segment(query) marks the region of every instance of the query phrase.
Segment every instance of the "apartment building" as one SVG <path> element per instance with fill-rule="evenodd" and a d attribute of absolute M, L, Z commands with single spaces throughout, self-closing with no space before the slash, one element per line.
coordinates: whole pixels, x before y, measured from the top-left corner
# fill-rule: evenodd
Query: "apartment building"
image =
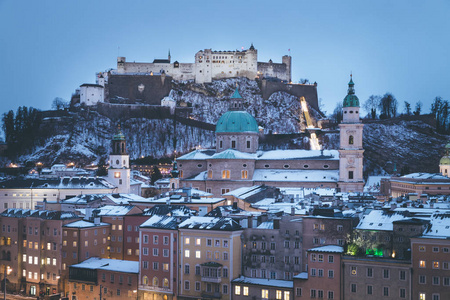
<path fill-rule="evenodd" d="M 195 299 L 202 298 L 221 299 L 223 300 L 232 298 L 231 287 L 231 280 L 239 276 L 241 272 L 241 240 L 242 228 L 237 222 L 230 218 L 196 217 L 192 217 L 182 222 L 179 226 L 179 251 L 180 255 L 179 260 L 180 270 L 179 279 L 180 285 L 178 293 L 180 299 Z"/>

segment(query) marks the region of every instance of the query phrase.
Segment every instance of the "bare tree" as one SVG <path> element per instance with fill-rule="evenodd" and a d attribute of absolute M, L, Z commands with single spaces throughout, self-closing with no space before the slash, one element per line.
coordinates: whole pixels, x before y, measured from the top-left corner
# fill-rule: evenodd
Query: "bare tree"
<path fill-rule="evenodd" d="M 411 115 L 411 104 L 409 102 L 405 101 L 404 102 L 405 110 L 404 110 L 406 115 Z"/>
<path fill-rule="evenodd" d="M 69 107 L 69 102 L 59 97 L 56 97 L 53 101 L 51 106 L 53 110 L 62 110 Z"/>
<path fill-rule="evenodd" d="M 395 97 L 390 93 L 386 93 L 380 100 L 379 107 L 381 111 L 380 115 L 380 119 L 383 118 L 392 118 L 396 116 L 397 115 L 397 111 L 398 103 Z"/>
<path fill-rule="evenodd" d="M 381 96 L 375 95 L 371 95 L 364 103 L 363 107 L 368 113 L 370 117 L 370 118 L 375 119 L 377 118 L 377 108 L 378 108 L 380 104 Z"/>

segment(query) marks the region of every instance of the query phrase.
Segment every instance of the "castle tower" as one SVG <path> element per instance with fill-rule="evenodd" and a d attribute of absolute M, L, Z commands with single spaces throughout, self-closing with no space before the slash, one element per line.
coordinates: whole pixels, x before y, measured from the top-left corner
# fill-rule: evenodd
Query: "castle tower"
<path fill-rule="evenodd" d="M 257 152 L 259 139 L 258 134 L 258 126 L 254 117 L 244 110 L 243 103 L 243 99 L 239 93 L 237 86 L 236 89 L 230 100 L 230 106 L 229 111 L 222 115 L 216 125 L 216 149 L 217 153 L 221 152 L 228 149 L 234 149 L 242 152 L 253 153 Z"/>
<path fill-rule="evenodd" d="M 125 137 L 122 132 L 119 125 L 117 134 L 113 136 L 112 143 L 112 151 L 110 155 L 110 166 L 108 170 L 108 181 L 117 187 L 117 193 L 130 193 L 130 177 L 129 156 L 126 149 L 126 141 Z"/>
<path fill-rule="evenodd" d="M 339 124 L 340 130 L 340 142 L 339 155 L 340 159 L 339 166 L 339 179 L 338 186 L 342 192 L 362 192 L 364 187 L 363 174 L 363 125 L 359 117 L 360 106 L 358 97 L 355 95 L 354 84 L 351 77 L 349 84 L 348 93 L 343 102 L 343 120 L 341 124 Z"/>
<path fill-rule="evenodd" d="M 445 154 L 440 160 L 439 166 L 440 172 L 443 176 L 450 177 L 450 154 L 449 156 L 450 148 L 450 143 L 448 143 L 445 147 Z"/>

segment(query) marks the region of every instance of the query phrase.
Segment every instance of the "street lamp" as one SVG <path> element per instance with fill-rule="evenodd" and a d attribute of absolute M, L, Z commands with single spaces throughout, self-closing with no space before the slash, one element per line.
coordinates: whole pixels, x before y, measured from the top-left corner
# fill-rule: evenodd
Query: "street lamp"
<path fill-rule="evenodd" d="M 6 295 L 7 291 L 6 286 L 6 279 L 7 275 L 8 275 L 12 272 L 12 268 L 10 266 L 6 266 L 5 264 L 4 271 L 4 300 L 6 300 Z"/>

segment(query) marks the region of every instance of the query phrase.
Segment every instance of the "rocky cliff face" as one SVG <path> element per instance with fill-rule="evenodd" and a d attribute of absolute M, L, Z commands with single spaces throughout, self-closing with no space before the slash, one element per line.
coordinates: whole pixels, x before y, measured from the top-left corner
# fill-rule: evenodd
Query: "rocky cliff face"
<path fill-rule="evenodd" d="M 262 98 L 258 84 L 254 81 L 241 78 L 214 81 L 213 83 L 201 85 L 190 82 L 174 82 L 170 96 L 179 105 L 192 105 L 193 111 L 191 117 L 200 121 L 215 124 L 221 115 L 228 110 L 228 100 L 238 83 L 240 92 L 245 101 L 245 109 L 255 117 L 265 137 L 261 139 L 261 149 L 286 148 L 309 148 L 308 135 L 301 132 L 305 122 L 298 98 L 283 92 L 274 93 L 267 101 Z M 415 118 L 402 118 L 386 121 L 367 122 L 364 128 L 365 174 L 377 174 L 392 173 L 395 166 L 398 171 L 419 172 L 438 172 L 438 162 L 442 154 L 443 147 L 447 142 L 447 137 L 436 133 L 433 124 L 429 117 L 420 116 Z M 110 140 L 117 128 L 117 123 L 91 109 L 82 109 L 71 114 L 71 118 L 62 118 L 57 122 L 45 121 L 41 129 L 41 147 L 34 149 L 30 155 L 24 156 L 20 160 L 43 161 L 46 165 L 75 161 L 83 165 L 97 163 L 101 157 L 106 158 L 110 148 Z M 215 136 L 213 131 L 182 124 L 169 119 L 124 118 L 120 121 L 123 133 L 127 136 L 128 150 L 131 158 L 146 156 L 163 157 L 187 152 L 196 147 L 210 148 L 214 146 Z M 335 129 L 321 131 L 319 139 L 324 149 L 337 149 L 339 145 L 339 132 Z M 321 119 L 321 114 L 310 108 L 310 113 L 315 121 Z"/>

